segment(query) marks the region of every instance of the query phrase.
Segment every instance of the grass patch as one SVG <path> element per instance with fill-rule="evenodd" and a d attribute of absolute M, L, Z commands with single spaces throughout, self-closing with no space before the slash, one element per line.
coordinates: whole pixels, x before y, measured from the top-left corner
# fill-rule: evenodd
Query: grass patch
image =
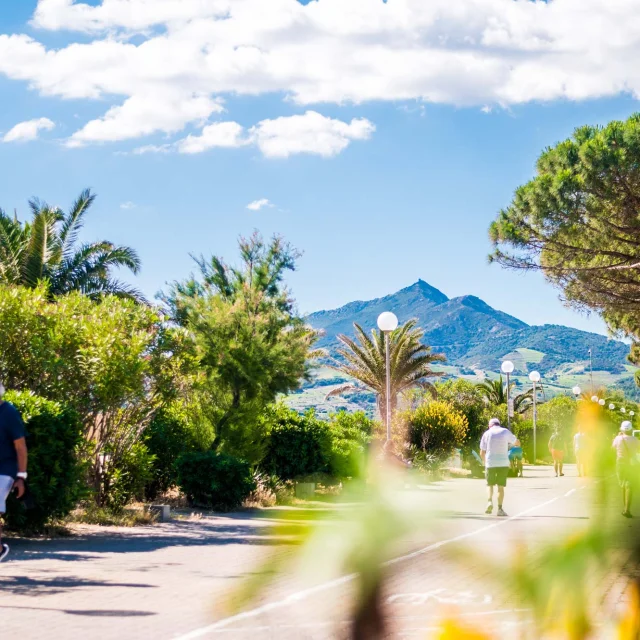
<path fill-rule="evenodd" d="M 92 505 L 74 510 L 67 519 L 67 523 L 74 523 L 104 526 L 114 526 L 123 527 L 146 526 L 157 523 L 157 514 L 145 509 L 142 505 L 129 507 L 117 512 L 109 509 Z"/>
<path fill-rule="evenodd" d="M 531 363 L 536 364 L 542 361 L 545 355 L 543 352 L 532 349 L 524 348 L 519 348 L 515 350 L 522 356 L 523 360 L 527 363 Z"/>

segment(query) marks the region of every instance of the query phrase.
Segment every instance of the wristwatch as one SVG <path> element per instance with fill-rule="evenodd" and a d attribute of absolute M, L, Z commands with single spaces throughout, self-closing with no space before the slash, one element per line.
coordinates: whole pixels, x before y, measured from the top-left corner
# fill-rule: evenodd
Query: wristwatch
<path fill-rule="evenodd" d="M 18 472 L 17 474 L 17 478 L 21 479 L 26 480 L 28 476 L 27 472 Z"/>

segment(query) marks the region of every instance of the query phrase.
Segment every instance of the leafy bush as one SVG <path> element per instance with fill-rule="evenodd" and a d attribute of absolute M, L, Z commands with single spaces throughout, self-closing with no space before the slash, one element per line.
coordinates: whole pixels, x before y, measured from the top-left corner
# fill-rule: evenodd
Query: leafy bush
<path fill-rule="evenodd" d="M 330 474 L 337 478 L 357 477 L 362 474 L 367 446 L 371 440 L 374 426 L 374 422 L 362 411 L 351 413 L 340 411 L 330 416 L 329 424 L 330 440 L 329 460 L 330 464 Z"/>
<path fill-rule="evenodd" d="M 26 511 L 14 497 L 8 502 L 7 525 L 14 530 L 31 531 L 41 530 L 48 521 L 65 517 L 86 493 L 83 482 L 83 466 L 79 463 L 76 453 L 82 439 L 82 427 L 75 413 L 59 404 L 37 396 L 29 392 L 10 392 L 4 398 L 17 408 L 26 424 L 28 434 L 27 443 L 29 458 L 29 486 L 35 501 L 35 508 Z"/>
<path fill-rule="evenodd" d="M 179 485 L 192 505 L 219 510 L 229 510 L 239 507 L 256 487 L 256 483 L 249 464 L 241 460 L 225 454 L 218 454 L 212 451 L 186 453 L 178 459 L 177 466 Z"/>
<path fill-rule="evenodd" d="M 501 424 L 505 427 L 510 423 L 512 432 L 516 433 L 515 430 L 522 419 L 521 414 L 515 414 L 509 422 L 508 415 L 507 404 L 498 404 L 500 405 L 490 404 L 485 406 L 482 417 L 482 429 L 480 435 L 481 436 L 488 427 L 489 421 L 493 418 L 498 418 Z M 475 442 L 476 448 L 479 447 L 480 438 Z"/>
<path fill-rule="evenodd" d="M 408 425 L 409 444 L 423 451 L 443 458 L 451 454 L 453 449 L 462 445 L 467 437 L 468 429 L 467 418 L 455 409 L 451 403 L 440 401 L 432 401 L 421 405 L 416 409 L 405 414 Z"/>
<path fill-rule="evenodd" d="M 119 458 L 107 477 L 108 485 L 105 492 L 105 506 L 111 509 L 117 514 L 128 504 L 133 500 L 144 500 L 146 496 L 145 487 L 151 483 L 153 476 L 153 466 L 155 458 L 144 443 L 135 443 Z"/>
<path fill-rule="evenodd" d="M 78 292 L 60 296 L 52 303 L 44 286 L 31 290 L 0 285 L 0 331 L 3 341 L 0 351 L 0 368 L 6 387 L 27 390 L 53 401 L 63 399 L 65 404 L 76 412 L 83 426 L 84 441 L 88 445 L 82 453 L 85 458 L 91 457 L 92 484 L 97 504 L 105 504 L 109 499 L 102 491 L 111 484 L 108 474 L 120 466 L 119 458 L 126 455 L 130 447 L 142 440 L 144 431 L 160 405 L 175 395 L 183 370 L 184 343 L 188 343 L 189 335 L 163 323 L 157 309 L 107 295 L 98 303 Z M 113 463 L 101 472 L 98 456 L 109 453 Z"/>
<path fill-rule="evenodd" d="M 468 425 L 468 430 L 465 440 L 462 444 L 465 449 L 477 449 L 479 442 L 488 422 L 485 418 L 486 405 L 482 395 L 475 384 L 467 380 L 459 378 L 459 379 L 436 382 L 436 387 L 438 400 L 450 403 L 454 409 L 466 417 Z"/>
<path fill-rule="evenodd" d="M 316 417 L 314 411 L 310 410 L 301 415 L 281 404 L 269 408 L 265 417 L 270 424 L 270 430 L 267 447 L 267 452 L 261 466 L 268 473 L 285 480 L 295 479 L 300 477 L 317 473 L 328 473 L 330 469 L 331 438 L 329 425 Z"/>
<path fill-rule="evenodd" d="M 520 440 L 523 451 L 524 458 L 529 462 L 533 462 L 533 421 L 530 419 L 520 421 L 514 425 L 512 431 Z M 536 454 L 538 459 L 543 460 L 550 459 L 550 454 L 548 450 L 548 442 L 553 432 L 546 426 L 538 421 L 536 430 L 537 446 Z"/>
<path fill-rule="evenodd" d="M 149 451 L 154 457 L 151 473 L 151 478 L 146 488 L 146 496 L 152 498 L 178 484 L 178 480 L 176 462 L 182 454 L 194 451 L 208 449 L 213 439 L 212 433 L 207 433 L 207 429 L 199 429 L 187 415 L 188 409 L 175 405 L 158 413 L 145 432 L 145 443 Z"/>

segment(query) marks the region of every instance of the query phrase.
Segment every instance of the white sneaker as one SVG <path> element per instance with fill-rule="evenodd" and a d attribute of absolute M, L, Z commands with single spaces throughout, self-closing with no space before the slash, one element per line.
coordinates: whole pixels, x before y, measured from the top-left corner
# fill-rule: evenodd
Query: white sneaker
<path fill-rule="evenodd" d="M 10 549 L 8 544 L 3 543 L 1 546 L 0 551 L 0 562 L 1 562 L 6 558 L 9 553 Z"/>
<path fill-rule="evenodd" d="M 502 507 L 499 507 L 497 513 L 498 516 L 506 517 L 507 515 L 505 511 L 504 511 Z"/>
<path fill-rule="evenodd" d="M 485 511 L 486 514 L 491 514 L 493 510 L 493 504 L 490 502 L 489 502 Z"/>

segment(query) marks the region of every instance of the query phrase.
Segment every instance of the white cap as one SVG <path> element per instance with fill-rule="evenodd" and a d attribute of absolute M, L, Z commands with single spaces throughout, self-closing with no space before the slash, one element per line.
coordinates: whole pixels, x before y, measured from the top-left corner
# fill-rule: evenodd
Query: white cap
<path fill-rule="evenodd" d="M 621 426 L 620 430 L 624 432 L 629 432 L 633 430 L 632 423 L 629 421 L 623 421 L 621 425 Z"/>
<path fill-rule="evenodd" d="M 497 418 L 491 418 L 488 425 L 490 428 L 494 426 L 500 426 L 500 420 Z"/>

